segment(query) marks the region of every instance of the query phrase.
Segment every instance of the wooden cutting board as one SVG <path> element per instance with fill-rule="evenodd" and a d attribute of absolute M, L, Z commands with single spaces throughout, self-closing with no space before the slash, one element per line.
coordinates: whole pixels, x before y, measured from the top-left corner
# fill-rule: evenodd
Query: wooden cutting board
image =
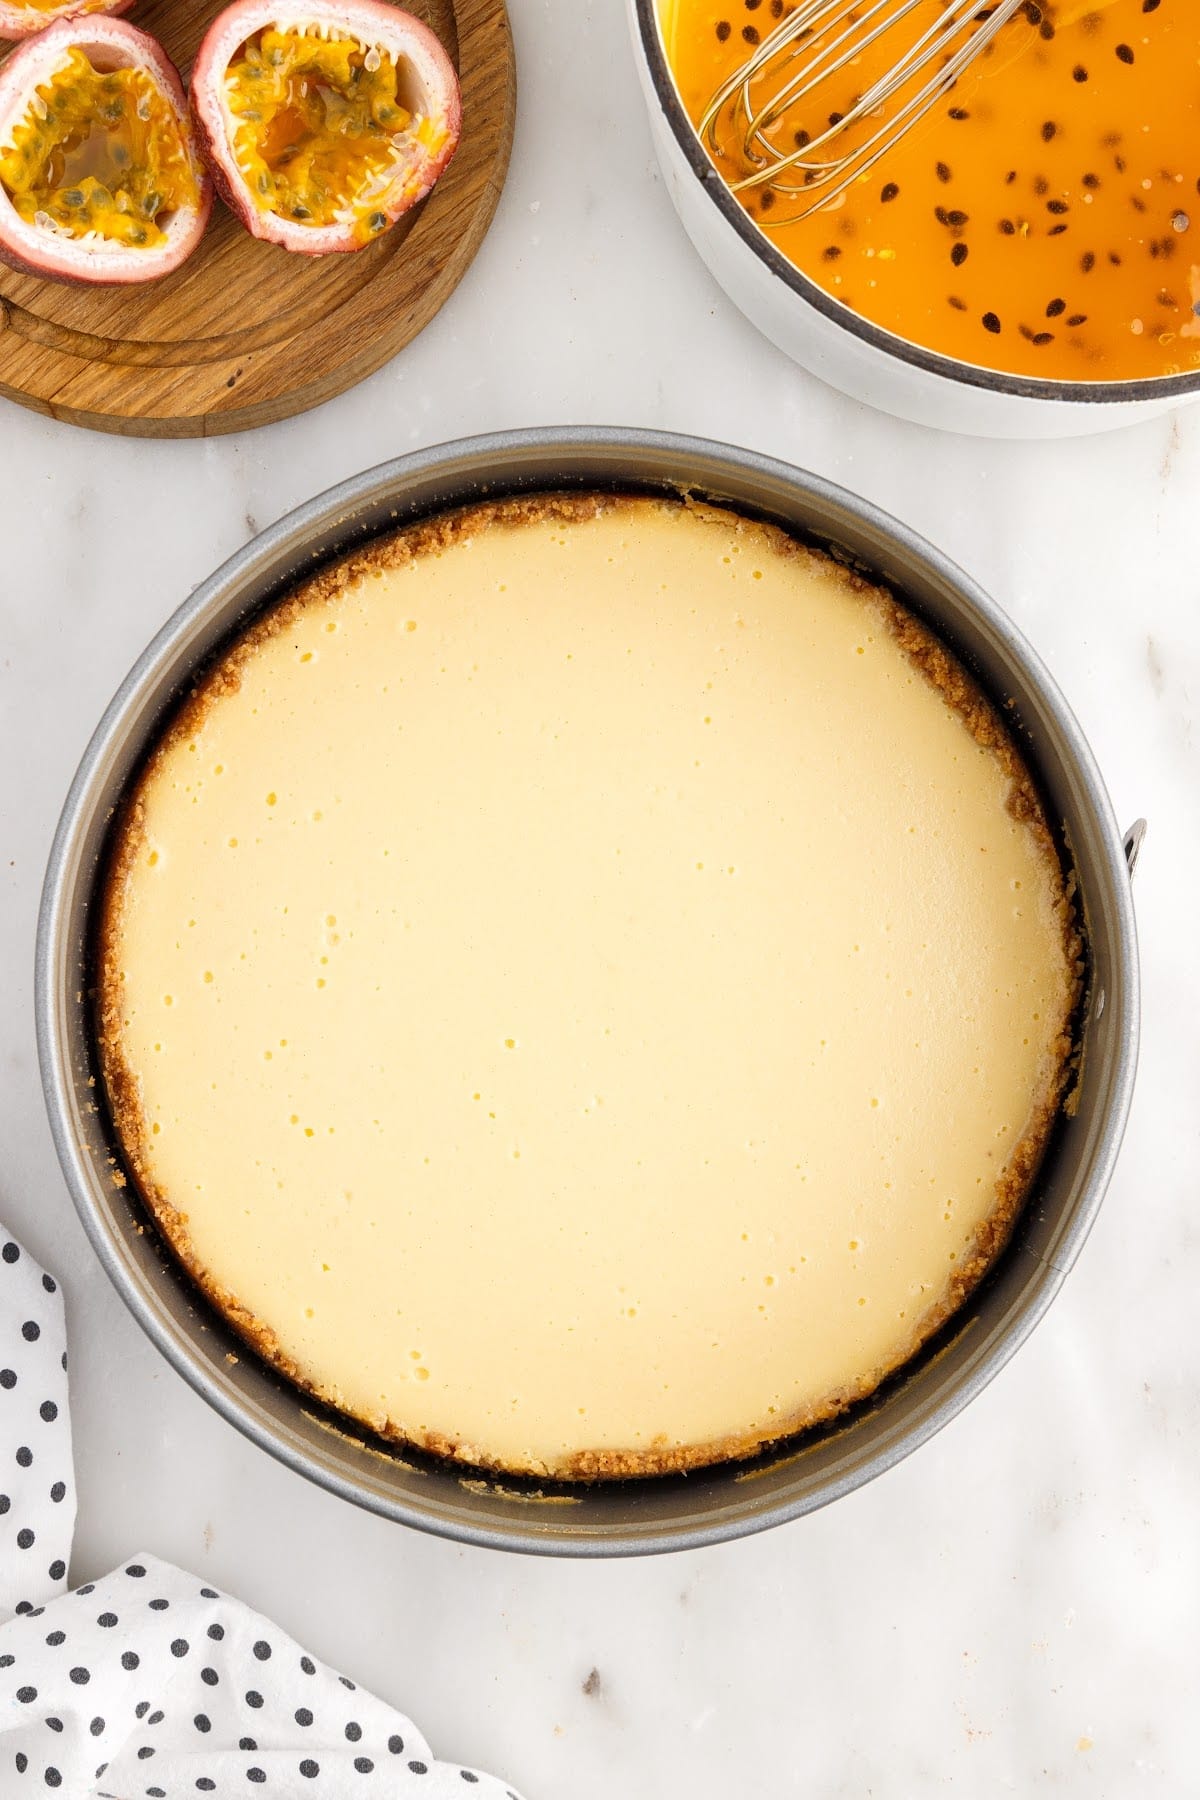
<path fill-rule="evenodd" d="M 0 265 L 0 394 L 63 421 L 122 434 L 164 437 L 210 436 L 265 424 L 302 412 L 358 383 L 401 350 L 436 313 L 464 275 L 491 221 L 506 172 L 515 117 L 515 74 L 511 34 L 503 0 L 409 0 L 409 9 L 432 25 L 455 62 L 462 87 L 463 135 L 455 157 L 427 200 L 371 246 L 353 254 L 310 259 L 252 239 L 218 200 L 205 239 L 187 263 L 170 277 L 127 290 L 73 287 L 18 275 Z M 159 38 L 185 77 L 220 0 L 139 0 L 130 18 Z"/>

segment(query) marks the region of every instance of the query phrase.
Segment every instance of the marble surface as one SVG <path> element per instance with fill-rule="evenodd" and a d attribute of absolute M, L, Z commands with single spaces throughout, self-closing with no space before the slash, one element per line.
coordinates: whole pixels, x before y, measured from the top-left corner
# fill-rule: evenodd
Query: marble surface
<path fill-rule="evenodd" d="M 501 1771 L 531 1800 L 954 1795 L 1186 1796 L 1200 1791 L 1193 1704 L 1200 1653 L 1200 1397 L 1195 1328 L 1200 968 L 1195 926 L 1200 875 L 1200 560 L 1197 556 L 1200 410 L 1104 439 L 1047 447 L 954 440 L 888 420 L 843 400 L 791 366 L 732 311 L 685 243 L 654 169 L 623 19 L 614 1 L 513 0 L 522 96 L 514 166 L 491 236 L 454 300 L 409 351 L 358 390 L 295 422 L 213 442 L 147 443 L 88 435 L 0 404 L 0 1214 L 65 1282 L 71 1331 L 81 1519 L 72 1578 L 87 1580 L 139 1546 L 194 1568 L 237 1593 L 418 1719 L 439 1753 Z M 1125 1149 L 1099 1224 L 1052 1314 L 992 1388 L 932 1444 L 875 1484 L 820 1514 L 751 1541 L 675 1558 L 584 1567 L 456 1548 L 362 1514 L 289 1474 L 218 1419 L 157 1357 L 95 1265 L 62 1184 L 42 1111 L 31 1018 L 32 942 L 42 870 L 60 801 L 93 724 L 127 666 L 165 616 L 216 563 L 290 506 L 373 461 L 458 434 L 524 423 L 593 421 L 669 426 L 757 446 L 818 470 L 892 509 L 942 545 L 994 592 L 1039 646 L 1090 735 L 1123 823 L 1144 811 L 1152 826 L 1136 881 L 1146 995 L 1142 1069 Z"/>

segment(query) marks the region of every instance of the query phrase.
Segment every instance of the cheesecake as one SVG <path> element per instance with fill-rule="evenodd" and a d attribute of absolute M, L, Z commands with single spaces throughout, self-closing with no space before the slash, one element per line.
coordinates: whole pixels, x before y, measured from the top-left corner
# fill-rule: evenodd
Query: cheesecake
<path fill-rule="evenodd" d="M 161 730 L 117 817 L 103 883 L 96 1004 L 104 1083 L 124 1166 L 177 1258 L 242 1338 L 294 1383 L 388 1439 L 485 1469 L 584 1480 L 650 1475 L 738 1458 L 837 1415 L 904 1365 L 959 1308 L 1005 1247 L 1070 1084 L 1083 955 L 1068 875 L 1014 735 L 960 663 L 898 598 L 779 528 L 690 498 L 549 494 L 478 505 L 406 527 L 327 567 L 261 615 L 203 671 Z"/>

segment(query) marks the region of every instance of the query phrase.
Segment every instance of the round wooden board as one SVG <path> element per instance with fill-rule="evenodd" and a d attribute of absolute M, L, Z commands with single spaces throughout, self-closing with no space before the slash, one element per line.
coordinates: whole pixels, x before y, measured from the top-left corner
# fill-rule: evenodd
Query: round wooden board
<path fill-rule="evenodd" d="M 312 259 L 252 239 L 218 200 L 205 239 L 187 263 L 169 278 L 128 289 L 89 288 L 44 282 L 0 268 L 0 395 L 70 423 L 123 434 L 163 437 L 216 436 L 293 416 L 348 389 L 393 357 L 429 322 L 463 277 L 491 221 L 506 172 L 515 117 L 515 66 L 505 0 L 409 0 L 409 7 L 436 30 L 458 68 L 463 100 L 463 135 L 456 155 L 428 199 L 375 244 L 354 254 Z M 159 38 L 185 75 L 220 0 L 142 0 L 133 19 Z"/>

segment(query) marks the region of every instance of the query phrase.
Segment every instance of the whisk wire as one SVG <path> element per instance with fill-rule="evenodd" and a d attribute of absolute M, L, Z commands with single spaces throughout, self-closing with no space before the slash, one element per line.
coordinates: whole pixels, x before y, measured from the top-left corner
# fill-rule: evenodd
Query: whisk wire
<path fill-rule="evenodd" d="M 748 120 L 746 136 L 748 142 L 761 135 L 762 129 L 775 122 L 788 106 L 805 98 L 819 82 L 838 73 L 883 36 L 901 19 L 913 10 L 920 0 L 902 0 L 898 10 L 889 14 L 863 34 L 857 27 L 868 25 L 895 0 L 876 0 L 869 10 L 851 18 L 844 31 L 825 48 L 816 52 L 806 66 L 779 90 L 776 96 L 755 114 L 751 112 L 751 81 L 742 82 L 742 105 Z M 815 30 L 808 27 L 805 53 L 813 51 L 833 25 L 849 15 L 843 12 Z M 789 31 L 793 21 L 786 20 L 780 40 L 781 44 L 797 35 Z M 914 51 L 910 49 L 903 60 L 910 59 Z"/>
<path fill-rule="evenodd" d="M 830 113 L 828 125 L 814 135 L 794 128 L 795 147 L 785 151 L 771 134 L 801 125 L 800 108 L 824 109 L 815 97 L 929 0 L 803 0 L 718 88 L 701 119 L 699 133 L 714 151 L 720 151 L 719 126 L 725 114 L 738 136 L 741 161 L 750 171 L 730 184 L 734 192 L 766 188 L 782 194 L 807 197 L 807 205 L 784 216 L 776 213 L 770 224 L 790 223 L 830 204 L 891 151 L 954 84 L 1025 1 L 1001 0 L 989 8 L 976 0 L 945 0 L 939 13 L 843 111 Z M 877 129 L 837 154 L 825 154 L 874 116 L 883 120 Z M 779 85 L 758 101 L 759 85 L 777 65 Z"/>
<path fill-rule="evenodd" d="M 816 137 L 786 156 L 779 156 L 764 134 L 753 129 L 762 116 L 761 112 L 746 133 L 747 155 L 752 136 L 760 136 L 773 160 L 770 166 L 739 183 L 738 187 L 760 185 L 766 180 L 777 180 L 777 171 L 796 166 L 814 174 L 839 168 L 845 159 L 822 163 L 814 158 L 814 152 L 844 134 L 852 126 L 875 113 L 914 78 L 914 70 L 927 61 L 926 50 L 935 29 L 938 33 L 936 48 L 941 49 L 951 34 L 951 28 L 942 21 L 927 32 L 841 116 Z M 878 132 L 857 147 L 854 160 L 858 162 L 879 143 L 894 141 L 898 126 L 915 122 L 952 84 L 978 52 L 977 44 L 969 43 L 953 53 L 919 90 L 911 94 Z M 978 0 L 970 0 L 972 10 L 976 10 Z M 803 191 L 800 186 L 788 191 Z M 803 186 L 816 185 L 811 180 Z"/>

